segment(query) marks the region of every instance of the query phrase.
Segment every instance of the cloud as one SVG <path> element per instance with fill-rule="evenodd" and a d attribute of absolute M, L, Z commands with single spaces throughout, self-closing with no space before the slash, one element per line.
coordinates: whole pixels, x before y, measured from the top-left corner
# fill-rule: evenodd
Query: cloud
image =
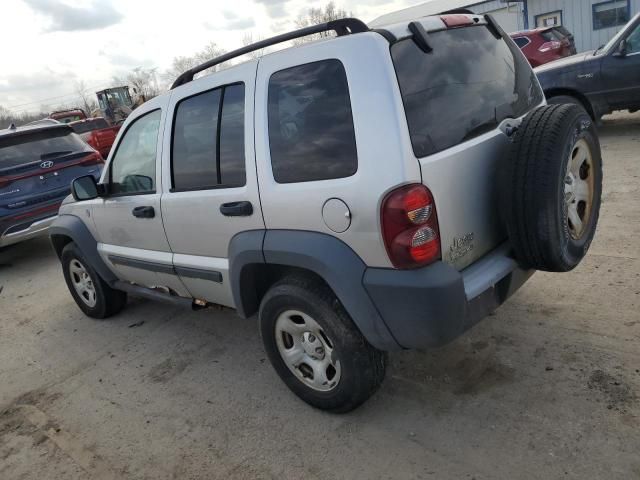
<path fill-rule="evenodd" d="M 59 0 L 25 0 L 23 1 L 37 13 L 50 19 L 50 24 L 47 30 L 52 32 L 55 31 L 83 31 L 100 29 L 105 28 L 118 23 L 123 19 L 123 15 L 118 11 L 107 1 L 97 2 L 93 2 L 89 5 L 85 7 L 73 7 L 64 3 Z"/>
<path fill-rule="evenodd" d="M 270 18 L 281 18 L 287 15 L 286 7 L 285 9 L 286 3 L 290 0 L 256 0 L 257 3 L 265 6 L 267 13 Z"/>

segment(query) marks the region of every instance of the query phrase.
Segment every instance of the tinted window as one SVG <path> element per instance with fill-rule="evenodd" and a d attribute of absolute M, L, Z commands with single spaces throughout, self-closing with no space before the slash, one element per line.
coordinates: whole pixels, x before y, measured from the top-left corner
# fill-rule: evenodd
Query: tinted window
<path fill-rule="evenodd" d="M 640 52 L 640 25 L 626 38 L 627 44 L 627 54 L 631 54 Z"/>
<path fill-rule="evenodd" d="M 412 39 L 403 40 L 394 45 L 391 50 L 402 95 L 412 144 L 416 156 L 423 157 L 443 150 L 494 128 L 505 118 L 522 116 L 532 107 L 540 103 L 543 97 L 535 76 L 523 55 L 504 41 L 496 39 L 484 25 L 437 32 L 430 34 L 431 53 L 427 54 L 420 50 Z"/>
<path fill-rule="evenodd" d="M 102 118 L 95 118 L 97 119 L 87 120 L 82 122 L 71 124 L 70 125 L 74 132 L 80 134 L 92 131 L 94 130 L 105 129 L 109 127 L 108 123 Z"/>
<path fill-rule="evenodd" d="M 223 105 L 220 126 L 220 159 L 221 183 L 225 186 L 241 186 L 245 184 L 244 120 L 244 85 L 234 85 L 225 88 Z"/>
<path fill-rule="evenodd" d="M 345 70 L 339 60 L 325 60 L 283 70 L 273 74 L 269 82 L 268 101 L 269 134 L 271 158 L 274 177 L 278 183 L 300 182 L 348 177 L 357 171 L 357 154 L 349 93 Z"/>
<path fill-rule="evenodd" d="M 523 48 L 529 43 L 530 43 L 529 39 L 525 37 L 517 37 L 519 38 L 515 38 L 514 41 L 518 47 L 522 49 Z"/>
<path fill-rule="evenodd" d="M 189 189 L 208 186 L 214 186 L 218 184 L 218 175 L 216 163 L 218 117 L 221 94 L 221 89 L 215 89 L 183 100 L 178 104 L 175 119 L 173 137 L 172 154 L 173 184 L 175 189 Z"/>
<path fill-rule="evenodd" d="M 111 189 L 112 193 L 151 193 L 155 191 L 156 164 L 156 152 L 161 114 L 160 110 L 155 110 L 135 120 L 128 128 L 118 146 L 110 167 Z"/>
<path fill-rule="evenodd" d="M 48 130 L 14 136 L 6 136 L 0 137 L 0 170 L 32 162 L 41 162 L 45 160 L 53 160 L 74 153 L 92 150 L 72 132 L 65 128 Z"/>
<path fill-rule="evenodd" d="M 182 100 L 177 106 L 174 124 L 172 154 L 173 187 L 179 190 L 189 190 L 218 187 L 230 187 L 245 185 L 244 126 L 244 84 L 236 84 L 213 90 Z"/>
<path fill-rule="evenodd" d="M 614 0 L 612 1 L 599 3 L 592 6 L 593 10 L 593 29 L 601 29 L 623 25 L 629 21 L 629 4 L 628 0 Z"/>

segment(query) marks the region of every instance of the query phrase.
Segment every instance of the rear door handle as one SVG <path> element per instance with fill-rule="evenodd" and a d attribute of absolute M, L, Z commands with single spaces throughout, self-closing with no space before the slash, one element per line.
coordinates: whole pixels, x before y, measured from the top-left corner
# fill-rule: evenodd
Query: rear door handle
<path fill-rule="evenodd" d="M 153 206 L 137 206 L 139 207 L 135 207 L 132 211 L 133 216 L 140 218 L 154 218 L 155 216 L 155 211 Z"/>
<path fill-rule="evenodd" d="M 253 212 L 253 208 L 251 202 L 247 201 L 239 201 L 235 202 L 225 203 L 220 206 L 220 211 L 223 215 L 228 216 L 250 216 Z"/>

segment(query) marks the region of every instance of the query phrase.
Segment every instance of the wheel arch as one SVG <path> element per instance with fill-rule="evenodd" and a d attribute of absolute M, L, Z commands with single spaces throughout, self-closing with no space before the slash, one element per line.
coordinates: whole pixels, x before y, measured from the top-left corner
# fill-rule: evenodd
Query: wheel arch
<path fill-rule="evenodd" d="M 576 90 L 569 89 L 565 88 L 552 88 L 544 91 L 546 99 L 559 96 L 567 96 L 572 97 L 578 100 L 589 114 L 593 120 L 597 120 L 598 116 L 592 103 L 585 95 Z"/>
<path fill-rule="evenodd" d="M 109 269 L 100 256 L 97 249 L 97 242 L 87 227 L 81 219 L 72 215 L 60 215 L 49 228 L 49 238 L 56 253 L 60 259 L 62 251 L 67 244 L 74 242 L 87 260 L 104 281 L 110 284 L 118 280 L 115 274 Z"/>
<path fill-rule="evenodd" d="M 384 350 L 393 350 L 399 347 L 365 289 L 362 282 L 366 266 L 357 254 L 343 242 L 335 237 L 315 232 L 284 230 L 257 230 L 237 234 L 231 241 L 229 249 L 229 265 L 231 288 L 238 315 L 247 318 L 257 313 L 262 299 L 270 287 L 279 280 L 290 274 L 307 276 L 328 286 L 340 301 L 345 309 L 366 339 L 377 348 Z"/>

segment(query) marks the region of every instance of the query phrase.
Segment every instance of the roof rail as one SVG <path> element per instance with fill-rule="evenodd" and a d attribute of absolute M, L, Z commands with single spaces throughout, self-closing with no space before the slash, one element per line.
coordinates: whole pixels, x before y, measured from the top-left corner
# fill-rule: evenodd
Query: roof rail
<path fill-rule="evenodd" d="M 333 31 L 339 36 L 370 31 L 366 24 L 360 20 L 355 18 L 344 18 L 296 30 L 263 40 L 225 54 L 198 65 L 182 73 L 172 84 L 171 89 L 187 83 L 193 80 L 194 75 L 207 69 L 224 62 L 247 53 L 258 50 L 287 41 L 318 33 Z"/>

